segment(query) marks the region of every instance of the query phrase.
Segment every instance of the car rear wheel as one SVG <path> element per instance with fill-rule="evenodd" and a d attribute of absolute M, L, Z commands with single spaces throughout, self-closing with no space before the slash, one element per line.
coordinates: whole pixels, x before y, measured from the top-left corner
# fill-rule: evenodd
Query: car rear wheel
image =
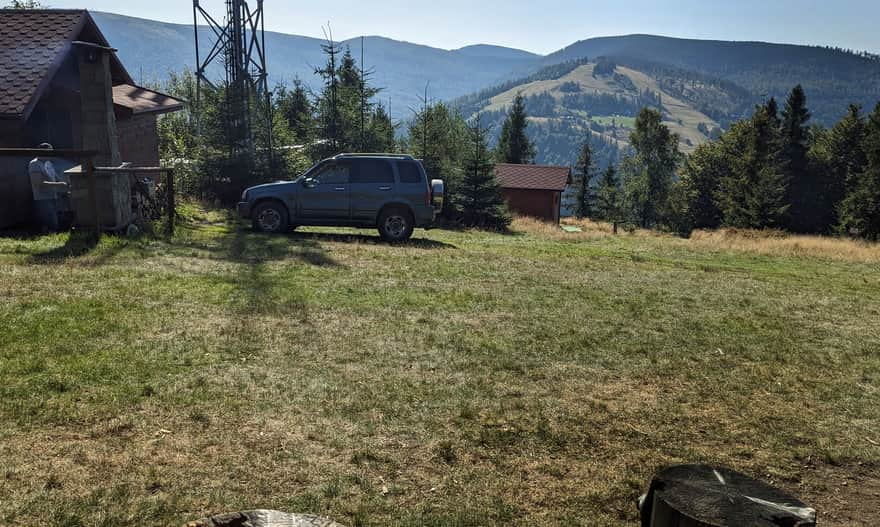
<path fill-rule="evenodd" d="M 381 237 L 385 240 L 391 242 L 400 242 L 408 240 L 413 235 L 414 225 L 414 221 L 411 214 L 407 211 L 402 209 L 394 208 L 383 211 L 379 218 L 379 223 L 378 227 Z"/>
<path fill-rule="evenodd" d="M 279 233 L 287 231 L 289 227 L 289 223 L 287 211 L 285 207 L 279 203 L 273 202 L 266 202 L 257 206 L 254 211 L 252 216 L 254 229 L 260 232 L 271 233 Z"/>

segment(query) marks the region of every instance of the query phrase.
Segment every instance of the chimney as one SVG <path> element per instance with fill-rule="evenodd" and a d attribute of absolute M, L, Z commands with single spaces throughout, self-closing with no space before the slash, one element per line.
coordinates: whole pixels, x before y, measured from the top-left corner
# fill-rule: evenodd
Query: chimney
<path fill-rule="evenodd" d="M 80 78 L 82 145 L 83 149 L 97 151 L 95 162 L 96 166 L 119 166 L 121 162 L 112 94 L 112 78 L 110 68 L 110 56 L 115 50 L 92 43 L 76 41 Z"/>

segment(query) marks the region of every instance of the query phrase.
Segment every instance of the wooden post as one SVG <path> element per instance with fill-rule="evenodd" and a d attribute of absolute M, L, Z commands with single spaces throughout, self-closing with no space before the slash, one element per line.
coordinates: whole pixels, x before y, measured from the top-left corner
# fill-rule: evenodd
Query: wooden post
<path fill-rule="evenodd" d="M 641 503 L 642 527 L 816 527 L 816 512 L 797 499 L 769 485 L 728 469 L 701 465 L 682 465 L 664 469 L 654 477 L 648 494 Z"/>
<path fill-rule="evenodd" d="M 83 161 L 82 167 L 87 179 L 89 197 L 89 201 L 91 205 L 93 216 L 92 218 L 93 226 L 97 232 L 101 232 L 101 216 L 99 208 L 99 203 L 97 187 L 97 178 L 95 170 L 93 158 L 87 156 Z"/>
<path fill-rule="evenodd" d="M 167 230 L 169 236 L 173 236 L 175 228 L 176 205 L 175 200 L 175 183 L 174 170 L 169 168 L 166 174 L 166 184 L 167 188 L 166 205 L 168 217 Z"/>

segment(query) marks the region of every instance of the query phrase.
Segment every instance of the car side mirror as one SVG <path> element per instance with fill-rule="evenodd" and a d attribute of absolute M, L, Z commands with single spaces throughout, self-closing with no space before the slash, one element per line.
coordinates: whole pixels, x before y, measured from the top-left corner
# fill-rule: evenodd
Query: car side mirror
<path fill-rule="evenodd" d="M 303 186 L 306 188 L 311 189 L 315 188 L 318 184 L 316 180 L 312 178 L 305 178 L 303 182 Z"/>

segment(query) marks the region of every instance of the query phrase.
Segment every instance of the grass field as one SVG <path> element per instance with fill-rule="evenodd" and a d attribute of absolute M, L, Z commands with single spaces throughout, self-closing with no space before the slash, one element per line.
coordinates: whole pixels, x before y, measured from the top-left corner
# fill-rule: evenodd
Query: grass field
<path fill-rule="evenodd" d="M 432 231 L 399 248 L 378 243 L 373 233 L 316 229 L 277 238 L 257 235 L 215 213 L 196 213 L 170 242 L 60 236 L 0 239 L 0 526 L 89 526 L 178 525 L 211 513 L 254 508 L 320 513 L 355 526 L 637 526 L 635 501 L 659 466 L 680 461 L 726 464 L 781 486 L 818 508 L 823 526 L 876 526 L 880 492 L 880 255 L 876 247 L 840 241 L 774 239 L 731 233 L 701 233 L 690 241 L 641 233 L 611 236 L 605 227 L 586 224 L 578 235 L 519 220 L 512 235 Z"/>

